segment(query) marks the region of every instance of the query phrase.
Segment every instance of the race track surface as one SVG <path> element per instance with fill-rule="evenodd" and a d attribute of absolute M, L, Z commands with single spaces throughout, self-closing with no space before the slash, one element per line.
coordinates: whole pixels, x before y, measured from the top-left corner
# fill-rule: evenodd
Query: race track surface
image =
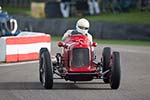
<path fill-rule="evenodd" d="M 100 59 L 102 50 L 103 47 L 107 46 L 111 46 L 113 50 L 115 50 L 120 51 L 121 61 L 121 70 L 122 74 L 121 79 L 121 84 L 119 89 L 117 90 L 111 90 L 109 84 L 104 84 L 102 80 L 95 80 L 88 82 L 78 82 L 75 84 L 72 82 L 59 79 L 54 80 L 54 88 L 51 90 L 45 90 L 42 86 L 39 81 L 38 74 L 38 61 L 31 61 L 20 63 L 14 64 L 16 63 L 10 64 L 0 64 L 0 100 L 150 100 L 150 51 L 150 47 L 142 46 L 132 46 L 110 45 L 97 45 L 99 46 L 95 48 L 95 52 L 97 56 L 97 59 Z M 61 52 L 61 49 L 58 49 L 56 43 L 52 43 L 52 52 L 53 56 L 56 52 Z"/>

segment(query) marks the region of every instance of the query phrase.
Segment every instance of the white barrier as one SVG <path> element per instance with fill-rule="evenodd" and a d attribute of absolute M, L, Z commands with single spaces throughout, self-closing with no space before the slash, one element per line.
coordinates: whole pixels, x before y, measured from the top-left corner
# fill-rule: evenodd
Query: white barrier
<path fill-rule="evenodd" d="M 28 60 L 37 60 L 39 57 L 39 52 L 42 47 L 44 47 L 48 49 L 50 52 L 51 50 L 51 36 L 43 33 L 27 32 L 22 32 L 21 34 L 17 36 L 3 37 L 0 38 L 0 62 L 16 62 Z"/>

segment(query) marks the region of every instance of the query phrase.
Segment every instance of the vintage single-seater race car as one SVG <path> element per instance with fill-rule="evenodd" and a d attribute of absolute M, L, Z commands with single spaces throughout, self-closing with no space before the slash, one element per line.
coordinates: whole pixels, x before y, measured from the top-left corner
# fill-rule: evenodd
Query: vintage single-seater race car
<path fill-rule="evenodd" d="M 101 60 L 97 62 L 95 62 L 96 56 L 95 58 L 94 50 L 93 48 L 97 46 L 97 43 L 95 42 L 91 43 L 88 39 L 87 36 L 81 35 L 73 35 L 69 37 L 65 40 L 66 41 L 60 42 L 58 44 L 59 47 L 63 47 L 63 51 L 61 55 L 61 53 L 57 53 L 55 57 L 56 57 L 56 61 L 52 60 L 50 52 L 45 48 L 41 48 L 40 52 L 39 69 L 39 75 L 40 81 L 42 84 L 46 89 L 50 89 L 52 88 L 54 83 L 53 81 L 54 77 L 53 79 L 54 74 L 58 75 L 61 78 L 67 80 L 76 82 L 77 81 L 90 81 L 94 79 L 103 79 L 104 83 L 109 83 L 112 90 L 113 89 L 118 89 L 120 84 L 120 78 L 121 74 L 120 65 L 120 56 L 119 52 L 115 51 L 111 51 L 111 49 L 112 48 L 108 47 L 103 48 Z"/>

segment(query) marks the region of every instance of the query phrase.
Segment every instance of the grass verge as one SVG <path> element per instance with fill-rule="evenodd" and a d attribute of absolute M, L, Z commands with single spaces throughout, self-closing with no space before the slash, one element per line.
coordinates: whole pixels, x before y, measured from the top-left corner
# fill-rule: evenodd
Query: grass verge
<path fill-rule="evenodd" d="M 132 11 L 124 13 L 114 13 L 116 14 L 110 13 L 106 13 L 95 16 L 84 16 L 86 18 L 90 20 L 91 21 L 100 21 L 111 22 L 126 23 L 134 23 L 139 24 L 137 23 L 144 24 L 150 24 L 150 11 L 142 11 L 144 12 L 137 10 L 133 10 L 135 11 Z M 81 17 L 72 17 L 73 18 L 64 19 L 67 20 L 77 20 Z M 83 17 L 82 15 L 81 18 L 82 17 Z"/>
<path fill-rule="evenodd" d="M 131 9 L 130 12 L 114 13 L 109 12 L 105 13 L 100 13 L 100 15 L 94 16 L 85 16 L 75 17 L 65 18 L 61 18 L 59 19 L 68 20 L 75 20 L 75 21 L 82 17 L 84 17 L 90 20 L 91 21 L 99 21 L 112 22 L 127 23 L 135 23 L 146 24 L 150 24 L 150 11 L 141 11 L 137 9 Z M 3 10 L 6 11 L 11 14 L 24 14 L 26 15 L 31 16 L 31 11 L 30 7 L 23 8 L 19 7 L 10 7 L 7 5 L 5 6 L 3 6 Z"/>
<path fill-rule="evenodd" d="M 21 14 L 31 16 L 31 11 L 29 7 L 26 8 L 16 7 L 3 6 L 3 10 L 5 13 L 5 11 L 11 14 Z"/>
<path fill-rule="evenodd" d="M 96 39 L 92 40 L 95 41 L 99 44 L 108 44 L 121 45 L 127 45 L 140 46 L 150 46 L 150 41 L 146 41 L 134 40 L 105 40 Z M 61 41 L 61 37 L 52 36 L 52 41 L 59 42 L 57 41 Z"/>

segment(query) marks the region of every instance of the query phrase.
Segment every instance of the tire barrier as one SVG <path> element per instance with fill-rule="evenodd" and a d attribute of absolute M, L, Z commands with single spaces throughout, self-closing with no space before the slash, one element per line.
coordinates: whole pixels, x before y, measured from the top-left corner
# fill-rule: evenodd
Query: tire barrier
<path fill-rule="evenodd" d="M 42 47 L 43 47 L 47 48 L 50 52 L 51 50 L 51 36 L 47 34 L 42 33 L 30 32 L 22 32 L 17 36 L 5 37 L 1 37 L 0 40 L 0 62 L 16 62 L 32 60 L 38 60 L 39 58 L 39 52 Z"/>

